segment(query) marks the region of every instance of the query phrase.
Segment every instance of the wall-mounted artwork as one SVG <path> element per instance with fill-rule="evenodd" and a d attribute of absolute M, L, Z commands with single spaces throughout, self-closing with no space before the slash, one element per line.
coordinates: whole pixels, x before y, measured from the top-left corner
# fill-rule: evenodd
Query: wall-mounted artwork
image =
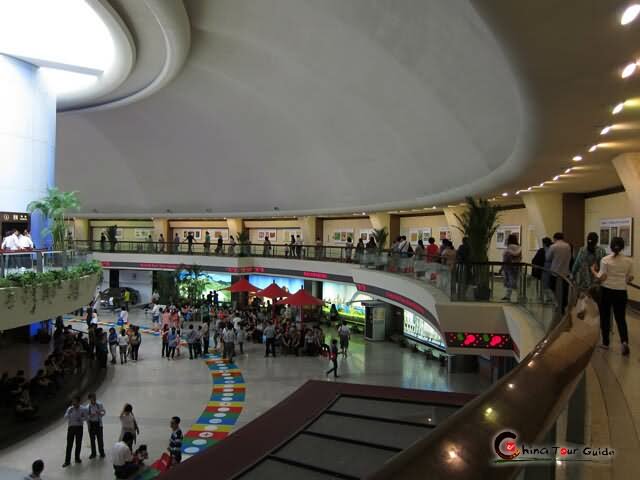
<path fill-rule="evenodd" d="M 190 235 L 188 234 L 192 234 L 195 240 L 195 241 L 199 241 L 201 238 L 201 230 L 183 230 L 183 237 L 186 241 L 186 238 Z"/>
<path fill-rule="evenodd" d="M 358 238 L 362 239 L 364 243 L 367 243 L 369 238 L 373 233 L 373 229 L 360 229 Z M 356 242 L 356 239 L 354 239 L 354 242 Z"/>
<path fill-rule="evenodd" d="M 511 234 L 516 234 L 519 246 L 521 243 L 521 225 L 502 225 L 497 228 L 495 235 L 495 244 L 496 248 L 501 249 L 507 248 L 507 240 Z"/>
<path fill-rule="evenodd" d="M 347 229 L 349 228 L 345 229 L 335 230 L 331 236 L 331 241 L 335 243 L 346 243 L 349 237 L 353 242 L 354 230 L 353 228 Z"/>
<path fill-rule="evenodd" d="M 612 238 L 616 237 L 620 237 L 624 240 L 625 246 L 623 253 L 628 256 L 633 256 L 633 217 L 624 217 L 626 218 L 606 219 L 602 219 L 600 222 L 599 244 L 609 252 L 611 251 L 609 245 Z"/>
<path fill-rule="evenodd" d="M 451 229 L 448 227 L 439 227 L 438 232 L 439 230 L 438 240 L 442 241 L 442 240 L 446 239 L 451 240 Z"/>
<path fill-rule="evenodd" d="M 137 241 L 148 240 L 149 235 L 153 235 L 153 228 L 138 228 L 134 229 L 134 239 Z"/>
<path fill-rule="evenodd" d="M 409 231 L 408 240 L 412 245 L 417 243 L 419 239 L 423 241 L 423 242 L 427 242 L 429 237 L 431 237 L 432 233 L 432 229 L 429 227 L 422 227 L 415 229 L 410 229 Z"/>
<path fill-rule="evenodd" d="M 218 238 L 222 238 L 224 242 L 228 241 L 229 237 L 228 229 L 212 229 L 211 232 L 210 230 L 212 239 L 213 240 L 217 241 Z"/>
<path fill-rule="evenodd" d="M 258 231 L 258 239 L 260 242 L 264 242 L 264 240 L 268 238 L 270 242 L 274 243 L 276 240 L 277 229 L 262 229 Z"/>

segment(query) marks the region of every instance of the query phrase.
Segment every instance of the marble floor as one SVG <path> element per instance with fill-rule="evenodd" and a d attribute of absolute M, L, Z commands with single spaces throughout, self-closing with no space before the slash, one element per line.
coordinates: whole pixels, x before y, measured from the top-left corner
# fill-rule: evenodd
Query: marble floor
<path fill-rule="evenodd" d="M 182 417 L 182 427 L 185 433 L 201 412 L 211 393 L 211 382 L 209 370 L 203 361 L 184 358 L 169 362 L 160 357 L 160 341 L 158 337 L 144 334 L 138 362 L 110 367 L 107 378 L 97 393 L 108 411 L 103 423 L 107 459 L 89 460 L 89 439 L 85 429 L 83 441 L 82 463 L 62 469 L 66 435 L 66 423 L 61 419 L 37 435 L 0 452 L 0 480 L 21 479 L 34 459 L 41 458 L 45 461 L 45 479 L 66 479 L 70 478 L 100 480 L 113 478 L 109 449 L 117 439 L 120 429 L 118 416 L 124 403 L 132 403 L 141 431 L 138 442 L 148 444 L 151 459 L 157 458 L 167 446 L 169 435 L 169 418 L 174 415 Z M 488 382 L 475 375 L 463 374 L 450 374 L 436 362 L 428 361 L 421 355 L 387 342 L 373 343 L 354 338 L 349 357 L 339 361 L 340 381 L 433 390 L 478 393 L 488 386 Z M 320 358 L 296 357 L 264 358 L 262 345 L 250 345 L 234 359 L 246 382 L 246 398 L 243 410 L 235 427 L 236 431 L 280 401 L 310 379 L 325 379 L 326 361 Z M 133 323 L 148 327 L 151 320 L 139 311 L 134 311 L 131 316 Z M 105 312 L 100 319 L 107 322 L 115 320 Z"/>

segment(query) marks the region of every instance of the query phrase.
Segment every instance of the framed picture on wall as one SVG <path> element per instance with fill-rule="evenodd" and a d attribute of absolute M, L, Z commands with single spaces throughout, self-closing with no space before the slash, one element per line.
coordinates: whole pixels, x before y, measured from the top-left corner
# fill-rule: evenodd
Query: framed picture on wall
<path fill-rule="evenodd" d="M 610 247 L 609 247 L 611 239 L 615 237 L 620 237 L 624 240 L 625 246 L 623 253 L 628 256 L 633 256 L 633 217 L 623 217 L 625 218 L 602 219 L 600 222 L 600 237 L 599 241 L 601 246 L 610 252 Z"/>
<path fill-rule="evenodd" d="M 451 231 L 449 227 L 439 227 L 439 232 L 438 239 L 441 241 L 445 239 L 451 240 Z"/>
<path fill-rule="evenodd" d="M 432 229 L 429 227 L 421 227 L 423 228 L 411 229 L 409 230 L 408 241 L 412 244 L 417 244 L 418 240 L 422 240 L 423 242 L 427 242 L 429 237 L 431 237 L 432 233 Z"/>
<path fill-rule="evenodd" d="M 358 238 L 362 239 L 365 244 L 369 240 L 369 236 L 373 234 L 373 229 L 360 229 Z M 354 238 L 354 242 L 358 241 Z"/>
<path fill-rule="evenodd" d="M 521 225 L 502 225 L 497 228 L 495 236 L 495 247 L 499 249 L 503 249 L 507 248 L 507 242 L 511 234 L 512 235 L 516 235 L 517 239 L 519 245 L 521 245 Z"/>
<path fill-rule="evenodd" d="M 138 228 L 134 229 L 134 238 L 136 241 L 140 241 L 147 240 L 149 236 L 153 234 L 153 229 L 151 228 Z"/>
<path fill-rule="evenodd" d="M 222 238 L 225 243 L 228 239 L 228 229 L 213 229 L 211 233 L 212 237 L 216 242 L 218 238 Z"/>
<path fill-rule="evenodd" d="M 276 229 L 260 229 L 262 230 L 258 230 L 258 239 L 261 243 L 262 242 L 267 238 L 271 241 L 275 241 L 276 235 Z"/>
<path fill-rule="evenodd" d="M 353 241 L 353 231 L 355 231 L 351 228 L 352 229 L 345 229 L 335 230 L 330 238 L 335 243 L 346 243 L 348 238 L 351 238 Z"/>

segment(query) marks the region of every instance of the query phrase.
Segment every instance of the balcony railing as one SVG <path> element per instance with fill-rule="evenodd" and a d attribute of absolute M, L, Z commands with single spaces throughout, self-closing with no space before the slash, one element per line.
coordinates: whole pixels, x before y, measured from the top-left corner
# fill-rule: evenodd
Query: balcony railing
<path fill-rule="evenodd" d="M 62 251 L 55 251 L 32 249 L 18 251 L 0 250 L 0 278 L 3 278 L 10 274 L 17 273 L 23 273 L 29 271 L 40 273 L 51 270 L 58 270 L 77 265 L 87 260 L 87 251 L 74 251 L 70 250 Z"/>

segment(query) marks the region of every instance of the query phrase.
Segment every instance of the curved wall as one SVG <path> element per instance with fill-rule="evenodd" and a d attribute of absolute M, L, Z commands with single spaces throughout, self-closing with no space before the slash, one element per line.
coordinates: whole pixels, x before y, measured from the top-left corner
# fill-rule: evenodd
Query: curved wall
<path fill-rule="evenodd" d="M 20 60 L 0 54 L 0 160 L 2 167 L 0 175 L 0 204 L 2 211 L 25 212 L 28 203 L 43 196 L 54 181 L 56 116 L 56 97 L 48 88 L 43 77 L 39 74 L 38 67 Z M 43 225 L 38 215 L 33 215 L 32 220 L 32 234 L 37 247 L 43 247 L 43 242 L 39 235 Z"/>
<path fill-rule="evenodd" d="M 0 331 L 32 324 L 41 321 L 54 318 L 59 315 L 76 310 L 79 306 L 87 305 L 93 297 L 100 278 L 100 274 L 93 274 L 74 280 L 66 280 L 61 282 L 60 286 L 51 285 L 49 286 L 39 285 L 34 288 L 28 287 L 22 288 L 18 287 L 4 288 L 0 289 Z"/>

